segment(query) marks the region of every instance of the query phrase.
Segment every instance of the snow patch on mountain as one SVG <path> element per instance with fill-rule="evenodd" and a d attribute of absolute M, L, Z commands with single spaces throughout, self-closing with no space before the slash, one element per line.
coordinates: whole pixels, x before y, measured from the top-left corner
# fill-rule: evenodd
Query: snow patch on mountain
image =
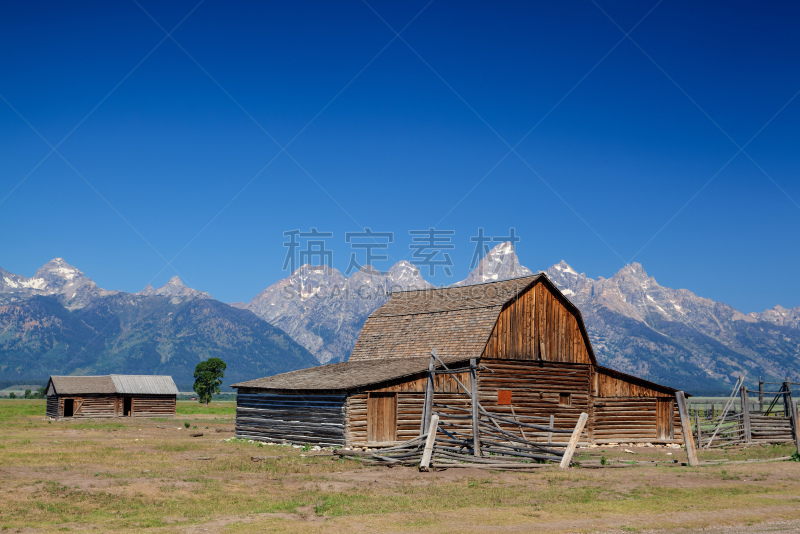
<path fill-rule="evenodd" d="M 212 299 L 211 295 L 205 292 L 191 288 L 185 285 L 177 275 L 171 278 L 168 282 L 161 287 L 157 289 L 148 283 L 145 287 L 138 295 L 147 296 L 165 296 L 179 299 L 195 298 Z"/>
<path fill-rule="evenodd" d="M 11 273 L 0 269 L 2 280 L 0 284 L 0 305 L 20 301 L 35 296 L 56 296 L 67 309 L 78 309 L 84 307 L 91 302 L 94 297 L 117 293 L 104 290 L 100 288 L 80 270 L 69 264 L 62 258 L 54 258 L 37 270 L 33 277 L 29 278 Z"/>
<path fill-rule="evenodd" d="M 457 286 L 471 285 L 508 279 L 531 275 L 533 272 L 520 264 L 512 242 L 508 241 L 499 244 L 487 253 L 485 257 L 481 259 L 476 268 L 463 280 L 452 285 Z"/>

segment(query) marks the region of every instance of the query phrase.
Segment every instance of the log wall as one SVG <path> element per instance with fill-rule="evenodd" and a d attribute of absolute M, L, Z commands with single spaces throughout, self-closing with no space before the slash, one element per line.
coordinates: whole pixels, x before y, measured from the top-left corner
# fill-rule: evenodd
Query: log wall
<path fill-rule="evenodd" d="M 415 376 L 399 381 L 394 381 L 363 391 L 355 392 L 349 396 L 345 431 L 347 444 L 351 446 L 372 446 L 378 444 L 368 440 L 369 393 L 397 393 L 397 410 L 396 442 L 404 441 L 419 436 L 427 381 L 427 372 Z M 456 376 L 466 388 L 471 388 L 469 372 L 454 375 L 436 374 L 434 382 L 434 402 L 469 407 L 469 399 L 462 391 L 453 377 Z M 443 412 L 440 408 L 434 407 L 434 411 Z"/>
<path fill-rule="evenodd" d="M 47 417 L 56 418 L 60 416 L 59 409 L 59 401 L 57 396 L 53 395 L 47 395 L 46 414 Z"/>
<path fill-rule="evenodd" d="M 66 400 L 73 400 L 73 418 L 90 418 L 123 417 L 124 396 L 118 395 L 92 395 L 70 396 L 49 395 L 47 399 L 47 407 L 46 412 L 48 417 L 64 417 L 64 405 Z M 132 417 L 171 417 L 175 415 L 176 407 L 176 395 L 129 395 L 132 399 Z"/>
<path fill-rule="evenodd" d="M 341 393 L 327 394 L 269 394 L 241 388 L 237 397 L 237 404 L 235 428 L 236 437 L 264 441 L 286 442 L 298 444 L 313 444 L 323 446 L 345 446 L 344 424 L 345 419 L 346 395 Z"/>
<path fill-rule="evenodd" d="M 525 422 L 549 426 L 549 416 L 554 415 L 554 428 L 573 429 L 583 411 L 590 414 L 590 418 L 586 427 L 590 437 L 592 424 L 590 406 L 589 384 L 591 371 L 590 365 L 515 361 L 483 358 L 480 363 L 489 369 L 480 371 L 478 382 L 479 401 L 486 410 L 513 419 L 515 414 L 519 416 L 539 416 L 541 421 L 525 420 Z M 511 405 L 498 403 L 499 392 L 511 392 Z M 567 441 L 570 435 L 554 434 L 553 441 Z M 518 432 L 519 426 L 507 426 L 506 430 Z"/>
<path fill-rule="evenodd" d="M 593 439 L 599 442 L 633 442 L 678 441 L 682 439 L 680 416 L 674 399 L 666 397 L 620 397 L 614 398 L 594 398 L 594 424 Z"/>
<path fill-rule="evenodd" d="M 483 353 L 483 358 L 493 358 L 523 360 L 543 360 L 553 362 L 592 364 L 589 341 L 582 331 L 577 317 L 567 307 L 563 297 L 557 295 L 542 283 L 538 283 L 505 306 L 500 315 Z"/>
<path fill-rule="evenodd" d="M 176 396 L 162 395 L 134 395 L 132 398 L 132 417 L 171 417 L 175 415 L 176 411 Z M 124 405 L 122 395 L 117 400 L 117 412 L 121 417 Z"/>
<path fill-rule="evenodd" d="M 419 436 L 425 395 L 423 391 L 406 391 L 397 393 L 397 413 L 396 442 L 405 441 Z M 346 435 L 347 445 L 356 447 L 375 446 L 379 444 L 368 441 L 368 392 L 351 394 L 348 399 Z M 470 405 L 469 398 L 463 394 L 447 392 L 436 392 L 434 396 L 434 403 L 451 405 L 469 409 Z M 464 413 L 453 410 L 447 410 L 434 406 L 433 411 L 440 414 L 442 420 L 447 421 L 446 414 L 456 414 L 460 415 Z M 383 445 L 389 444 L 383 441 Z"/>

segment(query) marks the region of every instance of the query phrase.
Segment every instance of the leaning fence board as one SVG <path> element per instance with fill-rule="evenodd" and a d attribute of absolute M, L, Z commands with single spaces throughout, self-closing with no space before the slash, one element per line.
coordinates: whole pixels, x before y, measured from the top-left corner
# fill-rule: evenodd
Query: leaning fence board
<path fill-rule="evenodd" d="M 423 471 L 428 470 L 435 441 L 438 425 L 439 418 L 437 414 L 433 414 L 431 417 L 431 422 L 428 429 L 428 433 L 422 458 L 420 464 L 420 470 Z"/>
<path fill-rule="evenodd" d="M 691 431 L 691 425 L 686 407 L 686 403 L 684 393 L 683 391 L 677 391 L 675 394 L 677 404 L 680 415 L 682 430 L 684 439 L 684 443 L 687 453 L 687 459 L 689 466 L 697 466 L 698 464 L 697 454 L 694 446 L 694 442 Z"/>
<path fill-rule="evenodd" d="M 561 469 L 569 467 L 573 455 L 582 431 L 588 417 L 588 413 L 582 413 L 570 439 L 569 444 L 561 461 L 560 465 Z"/>

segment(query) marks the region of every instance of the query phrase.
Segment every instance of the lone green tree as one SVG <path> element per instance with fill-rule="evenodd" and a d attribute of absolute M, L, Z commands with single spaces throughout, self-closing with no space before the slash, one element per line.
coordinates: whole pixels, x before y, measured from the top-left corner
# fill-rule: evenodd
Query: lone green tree
<path fill-rule="evenodd" d="M 210 358 L 197 364 L 194 374 L 195 381 L 194 384 L 194 390 L 198 395 L 199 402 L 208 405 L 214 393 L 220 393 L 219 387 L 222 383 L 222 379 L 224 376 L 224 372 L 227 366 L 225 362 L 219 358 Z"/>

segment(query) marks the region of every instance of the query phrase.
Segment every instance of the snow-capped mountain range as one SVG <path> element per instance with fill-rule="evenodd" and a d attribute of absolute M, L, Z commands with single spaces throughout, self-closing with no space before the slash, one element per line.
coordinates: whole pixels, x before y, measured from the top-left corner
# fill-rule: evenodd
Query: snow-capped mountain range
<path fill-rule="evenodd" d="M 339 362 L 347 359 L 369 314 L 388 300 L 388 296 L 392 291 L 428 288 L 432 285 L 423 279 L 418 269 L 406 260 L 396 263 L 386 274 L 368 266 L 361 269 L 348 278 L 333 268 L 303 265 L 288 277 L 270 286 L 257 295 L 246 307 L 258 316 L 285 331 L 317 357 L 320 363 Z"/>
<path fill-rule="evenodd" d="M 649 379 L 695 391 L 722 390 L 741 374 L 757 380 L 758 375 L 800 379 L 800 307 L 789 309 L 778 306 L 760 313 L 743 314 L 732 307 L 694 294 L 690 290 L 662 287 L 637 262 L 626 266 L 609 278 L 591 279 L 563 261 L 544 270 L 553 283 L 580 309 L 600 363 Z M 249 302 L 230 305 L 246 310 L 283 331 L 322 363 L 346 361 L 366 318 L 386 301 L 392 291 L 432 288 L 412 263 L 401 261 L 385 273 L 366 266 L 348 278 L 334 268 L 305 265 L 259 293 Z M 129 294 L 101 289 L 79 270 L 56 257 L 29 279 L 0 269 L 0 307 L 39 295 L 56 297 L 65 308 L 76 311 L 111 296 Z M 494 247 L 467 277 L 454 285 L 468 285 L 530 275 L 533 271 L 520 264 L 510 241 Z M 160 288 L 146 287 L 136 297 L 168 296 L 171 305 L 213 299 L 208 293 L 186 287 L 177 276 Z M 3 355 L 0 347 L 0 371 Z"/>
<path fill-rule="evenodd" d="M 119 294 L 121 291 L 110 291 L 98 287 L 96 283 L 75 267 L 67 263 L 61 258 L 54 258 L 37 270 L 33 277 L 29 278 L 0 269 L 0 305 L 21 301 L 34 296 L 55 296 L 66 308 L 71 310 L 83 308 L 99 297 Z M 156 289 L 149 284 L 137 295 L 148 296 L 156 295 L 182 298 L 212 298 L 208 293 L 190 288 L 184 285 L 176 275 L 160 288 Z"/>
<path fill-rule="evenodd" d="M 211 295 L 205 292 L 190 288 L 185 285 L 178 276 L 174 276 L 163 286 L 159 288 L 155 288 L 148 283 L 143 290 L 137 295 L 149 296 L 156 295 L 174 297 L 181 299 L 186 298 L 199 298 L 212 299 Z"/>
<path fill-rule="evenodd" d="M 37 295 L 42 296 L 56 295 L 62 303 L 69 309 L 82 308 L 96 297 L 115 293 L 101 289 L 81 271 L 65 262 L 62 258 L 55 258 L 42 266 L 31 278 L 7 272 L 0 267 L 0 304 L 23 300 Z"/>
<path fill-rule="evenodd" d="M 170 374 L 181 385 L 191 384 L 196 363 L 210 357 L 222 357 L 229 365 L 225 379 L 228 383 L 312 366 L 318 363 L 314 356 L 284 332 L 246 310 L 237 309 L 211 298 L 207 293 L 188 288 L 176 276 L 159 289 L 148 286 L 140 293 L 102 290 L 79 270 L 58 257 L 46 264 L 30 279 L 0 269 L 0 380 L 44 381 L 51 374 L 98 374 L 119 373 L 142 374 Z"/>

